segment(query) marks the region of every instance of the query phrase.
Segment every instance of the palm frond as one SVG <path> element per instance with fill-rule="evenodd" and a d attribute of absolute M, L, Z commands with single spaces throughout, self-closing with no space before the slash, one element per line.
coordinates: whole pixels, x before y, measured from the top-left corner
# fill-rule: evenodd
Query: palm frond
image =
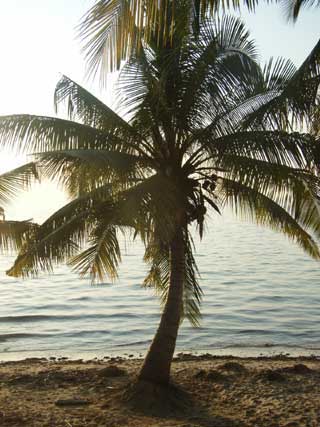
<path fill-rule="evenodd" d="M 4 221 L 0 220 L 0 250 L 5 252 L 12 251 L 16 251 L 21 249 L 26 239 L 26 236 L 31 235 L 38 226 L 37 224 L 31 222 L 31 220 L 21 221 Z"/>
<path fill-rule="evenodd" d="M 97 129 L 78 123 L 56 118 L 28 115 L 13 115 L 0 117 L 0 144 L 6 148 L 13 148 L 17 151 L 25 153 L 42 152 L 57 150 L 90 149 L 111 149 L 115 150 L 121 148 L 121 150 L 126 152 L 134 149 L 128 142 L 118 138 L 110 132 Z"/>
<path fill-rule="evenodd" d="M 84 124 L 97 129 L 103 130 L 107 130 L 109 134 L 116 135 L 121 138 L 123 137 L 130 140 L 139 139 L 139 136 L 136 130 L 132 128 L 128 122 L 127 122 L 101 101 L 81 86 L 66 76 L 62 76 L 56 86 L 54 98 L 56 112 L 58 112 L 58 108 L 60 104 L 67 104 L 69 120 L 78 120 Z"/>
<path fill-rule="evenodd" d="M 312 237 L 304 228 L 315 226 L 319 229 L 320 218 L 319 211 L 311 218 L 310 213 L 304 209 L 299 210 L 295 209 L 295 203 L 292 199 L 292 212 L 289 212 L 270 198 L 260 193 L 256 190 L 245 186 L 240 183 L 219 177 L 219 180 L 226 204 L 230 206 L 236 214 L 262 225 L 282 233 L 302 247 L 306 253 L 316 259 L 320 259 L 320 249 L 316 242 Z"/>
<path fill-rule="evenodd" d="M 275 91 L 275 95 L 280 93 L 285 87 L 288 83 L 295 75 L 297 71 L 296 66 L 291 62 L 293 61 L 280 57 L 278 58 L 270 58 L 265 64 L 262 70 L 262 80 L 261 82 L 264 88 L 271 91 Z"/>
<path fill-rule="evenodd" d="M 147 46 L 142 45 L 138 54 L 134 54 L 131 59 L 123 68 L 119 78 L 117 89 L 119 104 L 123 112 L 130 118 L 130 122 L 134 128 L 138 130 L 139 134 L 143 134 L 145 140 L 152 141 L 151 151 L 153 156 L 163 155 L 166 149 L 164 146 L 168 144 L 172 144 L 176 137 L 176 133 L 174 125 L 175 117 L 175 113 L 177 109 L 177 83 L 179 80 L 179 71 L 174 53 L 169 49 L 164 49 L 162 55 Z M 175 90 L 170 89 L 170 85 L 164 83 L 169 80 L 175 85 Z"/>
<path fill-rule="evenodd" d="M 193 250 L 192 246 L 191 235 L 187 236 L 185 256 L 185 277 L 184 282 L 183 305 L 183 311 L 182 315 L 188 319 L 193 326 L 199 326 L 201 317 L 200 307 L 203 293 L 199 285 L 199 279 L 200 277 L 197 265 L 193 255 Z"/>
<path fill-rule="evenodd" d="M 183 291 L 183 297 L 181 319 L 187 318 L 193 326 L 198 326 L 201 318 L 200 308 L 202 297 L 202 291 L 199 285 L 199 272 L 193 254 L 191 236 L 185 232 L 185 253 L 184 268 Z M 169 246 L 159 239 L 152 241 L 146 248 L 144 259 L 150 266 L 150 270 L 144 280 L 143 285 L 155 289 L 156 293 L 160 295 L 162 305 L 165 305 L 169 288 L 171 267 L 170 262 L 170 255 Z"/>
<path fill-rule="evenodd" d="M 265 130 L 275 129 L 278 130 L 286 130 L 287 122 L 280 121 L 281 115 L 288 113 L 288 108 L 284 109 L 276 122 L 267 121 L 263 127 L 257 119 L 256 114 L 260 117 L 265 108 L 275 99 L 281 94 L 291 78 L 295 75 L 296 69 L 291 62 L 281 58 L 275 61 L 271 59 L 262 70 L 257 66 L 249 71 L 244 68 L 240 68 L 245 73 L 239 79 L 227 80 L 227 86 L 222 86 L 224 98 L 218 98 L 219 103 L 215 99 L 216 93 L 213 94 L 213 110 L 208 109 L 204 121 L 202 120 L 203 112 L 200 116 L 201 119 L 194 134 L 188 143 L 188 147 L 197 138 L 207 138 L 209 135 L 216 138 L 231 134 L 245 129 L 254 130 L 260 129 Z M 227 75 L 231 74 L 229 69 L 234 69 L 234 64 L 227 62 L 225 65 L 226 70 L 219 70 L 219 74 Z M 250 125 L 256 117 L 255 126 Z M 212 96 L 208 99 L 211 101 Z"/>
<path fill-rule="evenodd" d="M 14 264 L 6 274 L 17 277 L 29 277 L 37 276 L 41 270 L 51 272 L 54 264 L 67 261 L 72 256 L 76 254 L 85 241 L 96 218 L 102 203 L 110 199 L 110 190 L 109 186 L 104 186 L 80 197 L 72 201 L 60 209 L 52 215 L 41 225 L 36 228 L 32 228 L 32 233 L 26 235 L 19 249 L 20 249 L 18 256 Z M 107 207 L 104 204 L 104 210 L 107 211 Z"/>
<path fill-rule="evenodd" d="M 19 277 L 36 277 L 40 271 L 53 272 L 53 264 L 64 263 L 80 249 L 75 239 L 82 240 L 85 232 L 85 222 L 83 215 L 79 214 L 74 216 L 59 227 L 53 227 L 53 230 L 49 231 L 47 225 L 38 227 L 32 234 L 28 235 L 26 240 L 20 249 L 19 253 L 12 267 L 7 272 L 8 276 Z"/>
<path fill-rule="evenodd" d="M 134 44 L 136 39 L 136 27 L 135 22 L 137 14 L 140 17 L 143 12 L 142 8 L 145 2 L 134 3 L 132 9 L 128 0 L 100 0 L 85 14 L 80 25 L 80 36 L 84 43 L 84 48 L 83 48 L 88 65 L 88 73 L 95 76 L 98 71 L 104 71 L 100 73 L 101 83 L 106 85 L 106 75 L 105 71 L 114 71 L 120 68 L 121 61 L 127 59 Z"/>
<path fill-rule="evenodd" d="M 294 168 L 278 163 L 273 163 L 268 161 L 255 159 L 247 157 L 229 155 L 225 155 L 221 163 L 225 169 L 223 176 L 228 179 L 240 182 L 244 185 L 255 189 L 264 194 L 271 194 L 279 200 L 293 194 L 297 195 L 303 193 L 307 184 L 315 194 L 320 184 L 320 180 L 307 170 Z"/>
<path fill-rule="evenodd" d="M 282 131 L 261 131 L 236 132 L 216 139 L 209 139 L 209 134 L 201 133 L 199 134 L 201 138 L 199 150 L 205 150 L 218 162 L 217 166 L 222 166 L 219 161 L 223 162 L 224 156 L 232 155 L 270 162 L 275 164 L 304 169 L 311 165 L 315 158 L 315 154 L 319 143 L 316 138 L 308 134 L 302 134 L 294 132 L 289 133 Z"/>
<path fill-rule="evenodd" d="M 146 248 L 144 256 L 144 261 L 150 265 L 150 268 L 148 273 L 144 280 L 143 285 L 146 287 L 150 287 L 155 289 L 157 293 L 162 294 L 164 289 L 165 289 L 169 286 L 170 272 L 170 261 L 169 246 L 163 242 L 159 239 L 149 242 Z"/>
<path fill-rule="evenodd" d="M 296 21 L 301 11 L 301 9 L 306 8 L 319 7 L 320 5 L 320 1 L 318 0 L 286 0 L 282 3 L 284 3 L 285 9 L 286 14 L 289 21 Z"/>
<path fill-rule="evenodd" d="M 152 0 L 142 0 L 131 2 L 127 0 L 98 0 L 83 17 L 79 27 L 79 35 L 83 43 L 83 49 L 88 66 L 88 73 L 94 76 L 99 72 L 102 85 L 106 83 L 106 71 L 113 71 L 120 68 L 121 61 L 128 59 L 133 49 L 138 47 L 142 36 L 148 44 L 153 37 L 159 46 L 173 44 L 174 36 L 181 34 L 191 22 L 195 31 L 208 15 L 213 15 L 219 10 L 231 7 L 239 8 L 240 4 L 239 0 L 226 1 L 222 0 L 188 0 L 176 2 L 165 0 L 158 1 Z M 255 8 L 257 0 L 245 0 L 244 4 L 251 10 Z"/>
<path fill-rule="evenodd" d="M 35 163 L 31 162 L 7 172 L 0 175 L 0 203 L 7 203 L 17 196 L 17 191 L 22 190 L 28 189 L 32 182 L 38 180 L 38 174 Z"/>
<path fill-rule="evenodd" d="M 255 111 L 249 114 L 246 120 L 246 126 L 255 126 L 259 125 L 270 126 L 274 128 L 293 126 L 302 128 L 310 123 L 310 119 L 312 116 L 313 109 L 317 99 L 320 83 L 320 39 L 307 58 L 292 76 L 292 71 L 288 68 L 288 77 L 286 82 L 281 83 L 280 89 L 271 100 L 262 105 Z"/>
<path fill-rule="evenodd" d="M 75 256 L 68 261 L 68 264 L 83 277 L 89 274 L 92 283 L 104 281 L 106 274 L 113 280 L 117 278 L 117 269 L 118 265 L 121 260 L 121 253 L 119 243 L 117 237 L 116 227 L 107 223 L 106 219 L 105 219 L 93 229 L 88 240 L 89 247 L 79 254 Z"/>
<path fill-rule="evenodd" d="M 125 227 L 130 227 L 138 232 L 141 237 L 145 237 L 155 224 L 162 230 L 163 237 L 169 239 L 172 232 L 172 209 L 175 209 L 174 199 L 175 193 L 170 197 L 159 192 L 159 188 L 167 181 L 159 176 L 153 176 L 127 190 L 120 192 L 116 195 L 112 194 L 112 184 L 103 186 L 77 198 L 56 212 L 34 231 L 33 235 L 29 237 L 20 250 L 19 254 L 13 266 L 7 273 L 9 275 L 27 277 L 37 276 L 40 270 L 51 272 L 54 264 L 65 262 L 77 255 L 81 247 L 94 238 L 91 234 L 95 228 L 97 221 L 102 223 L 104 218 L 110 218 L 110 225 Z M 80 257 L 74 262 L 83 265 L 84 259 Z M 96 274 L 103 274 L 103 269 L 97 269 Z M 97 241 L 90 250 L 98 247 Z"/>
<path fill-rule="evenodd" d="M 209 20 L 202 22 L 200 33 L 195 39 L 190 41 L 190 45 L 183 49 L 181 55 L 184 60 L 181 66 L 183 70 L 183 92 L 181 104 L 179 109 L 193 126 L 197 127 L 217 114 L 218 110 L 225 104 L 226 93 L 232 93 L 233 89 L 238 94 L 243 90 L 247 90 L 246 78 L 249 72 L 252 79 L 255 73 L 260 73 L 260 69 L 256 61 L 257 57 L 254 43 L 250 40 L 249 35 L 240 19 L 229 17 L 224 17 L 215 21 Z M 182 126 L 188 125 L 183 121 Z"/>
<path fill-rule="evenodd" d="M 320 188 L 320 179 L 307 170 L 296 169 L 283 165 L 265 161 L 236 156 L 225 156 L 223 164 L 226 169 L 223 175 L 226 179 L 241 183 L 241 185 L 251 188 L 268 197 L 274 201 L 283 208 L 306 229 L 311 231 L 316 238 L 320 240 L 320 204 L 319 200 Z"/>
<path fill-rule="evenodd" d="M 147 163 L 149 159 L 134 155 L 116 151 L 112 151 L 100 149 L 78 149 L 74 150 L 54 151 L 36 154 L 33 155 L 41 162 L 47 161 L 56 157 L 57 158 L 62 160 L 69 159 L 75 159 L 87 164 L 96 166 L 97 169 L 109 169 L 109 168 L 122 173 L 131 171 L 140 164 Z"/>
<path fill-rule="evenodd" d="M 56 151 L 37 154 L 35 155 L 39 169 L 44 176 L 59 182 L 70 195 L 75 195 L 80 192 L 87 192 L 104 184 L 113 182 L 114 189 L 122 186 L 126 187 L 134 182 L 142 179 L 147 168 L 142 167 L 143 163 L 148 163 L 147 159 L 133 155 L 116 151 L 98 150 L 66 150 L 62 151 Z"/>

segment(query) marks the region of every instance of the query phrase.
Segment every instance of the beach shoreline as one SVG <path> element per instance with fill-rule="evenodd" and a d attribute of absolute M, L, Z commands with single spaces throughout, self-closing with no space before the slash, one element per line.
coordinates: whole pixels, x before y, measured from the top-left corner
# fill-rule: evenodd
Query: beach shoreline
<path fill-rule="evenodd" d="M 172 367 L 172 381 L 192 396 L 194 407 L 183 414 L 164 414 L 155 416 L 134 411 L 123 402 L 121 397 L 124 391 L 134 380 L 141 364 L 141 359 L 131 357 L 107 356 L 103 359 L 85 360 L 35 358 L 0 363 L 0 425 L 4 427 L 9 426 L 32 426 L 36 427 L 59 426 L 158 427 L 318 427 L 320 423 L 320 359 L 316 356 L 289 357 L 281 353 L 270 357 L 265 356 L 241 358 L 228 355 L 220 356 L 207 354 L 199 355 L 181 353 L 174 359 Z"/>
<path fill-rule="evenodd" d="M 320 347 L 310 348 L 300 346 L 278 345 L 267 344 L 259 346 L 231 346 L 216 348 L 209 348 L 185 350 L 178 347 L 175 353 L 175 357 L 180 354 L 190 354 L 196 357 L 200 357 L 204 355 L 219 357 L 225 357 L 225 356 L 245 358 L 270 357 L 285 356 L 295 358 L 305 357 L 320 358 Z M 4 351 L 0 352 L 0 363 L 10 361 L 22 361 L 26 359 L 61 359 L 76 360 L 80 359 L 87 360 L 102 360 L 106 358 L 116 357 L 141 359 L 145 356 L 149 343 L 142 348 L 128 347 L 115 348 L 106 350 L 80 350 L 76 351 L 60 350 L 33 350 L 20 352 L 16 351 Z"/>

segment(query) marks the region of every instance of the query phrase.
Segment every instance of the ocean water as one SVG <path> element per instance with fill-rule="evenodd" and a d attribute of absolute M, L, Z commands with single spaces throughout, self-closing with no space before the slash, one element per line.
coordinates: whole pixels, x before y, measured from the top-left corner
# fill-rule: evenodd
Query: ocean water
<path fill-rule="evenodd" d="M 283 351 L 293 354 L 320 354 L 320 280 L 319 263 L 306 256 L 301 249 L 275 232 L 243 222 L 237 221 L 227 215 L 213 218 L 207 223 L 207 233 L 202 241 L 195 237 L 196 257 L 201 275 L 201 284 L 204 291 L 201 326 L 193 329 L 186 320 L 180 330 L 176 351 L 209 351 L 216 353 L 240 354 L 245 348 L 245 354 L 278 353 Z M 159 300 L 152 291 L 141 287 L 147 267 L 142 263 L 143 249 L 142 244 L 134 243 L 125 248 L 118 281 L 114 284 L 107 283 L 100 286 L 92 286 L 88 279 L 81 279 L 65 266 L 58 266 L 52 275 L 42 274 L 39 278 L 23 280 L 6 277 L 4 272 L 12 263 L 14 256 L 0 256 L 0 360 L 39 356 L 91 357 L 112 354 L 144 354 L 155 332 L 160 316 Z"/>

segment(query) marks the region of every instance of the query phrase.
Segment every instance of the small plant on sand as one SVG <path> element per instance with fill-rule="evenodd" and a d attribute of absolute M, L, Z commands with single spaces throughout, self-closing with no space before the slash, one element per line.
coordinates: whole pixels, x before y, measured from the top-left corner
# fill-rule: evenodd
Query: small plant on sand
<path fill-rule="evenodd" d="M 34 153 L 34 162 L 40 174 L 59 181 L 70 195 L 71 201 L 41 224 L 28 223 L 28 228 L 11 237 L 20 251 L 8 275 L 25 277 L 37 275 L 41 270 L 51 271 L 54 263 L 66 262 L 82 275 L 90 275 L 93 281 L 101 281 L 108 275 L 115 280 L 121 256 L 118 236 L 127 233 L 142 240 L 145 246 L 144 260 L 151 266 L 143 285 L 155 288 L 161 295 L 163 310 L 159 326 L 139 373 L 137 390 L 142 393 L 146 389 L 142 384 L 169 386 L 170 369 L 179 327 L 185 316 L 196 326 L 200 317 L 201 292 L 189 228 L 195 222 L 201 237 L 208 210 L 220 215 L 224 206 L 230 206 L 235 213 L 283 233 L 297 243 L 315 259 L 319 259 L 320 253 L 315 239 L 320 237 L 319 180 L 316 172 L 319 160 L 319 143 L 314 135 L 293 131 L 300 125 L 306 129 L 312 116 L 320 80 L 320 42 L 298 70 L 291 62 L 282 59 L 271 61 L 263 68 L 258 64 L 255 47 L 243 25 L 237 18 L 225 17 L 220 19 L 203 21 L 196 36 L 188 27 L 172 35 L 172 42 L 163 48 L 151 34 L 148 43 L 142 42 L 121 72 L 117 91 L 122 117 L 66 76 L 58 82 L 55 94 L 56 105 L 66 105 L 70 120 L 26 115 L 0 117 L 0 143 L 4 146 Z"/>

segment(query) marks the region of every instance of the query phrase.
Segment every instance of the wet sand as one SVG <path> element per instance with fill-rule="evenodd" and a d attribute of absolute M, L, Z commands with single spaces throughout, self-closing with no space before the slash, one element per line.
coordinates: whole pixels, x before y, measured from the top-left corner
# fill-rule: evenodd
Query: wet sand
<path fill-rule="evenodd" d="M 142 361 L 137 359 L 107 358 L 103 360 L 82 361 L 31 359 L 15 362 L 1 362 L 0 367 L 0 426 L 51 427 L 55 426 L 74 427 L 95 426 L 118 427 L 253 427 L 320 427 L 320 360 L 313 358 L 289 358 L 282 356 L 270 358 L 242 358 L 226 357 L 181 355 L 173 362 L 172 375 L 173 382 L 189 394 L 192 404 L 181 411 L 153 414 L 152 410 L 142 413 L 132 409 L 123 399 L 124 392 L 133 381 Z"/>

